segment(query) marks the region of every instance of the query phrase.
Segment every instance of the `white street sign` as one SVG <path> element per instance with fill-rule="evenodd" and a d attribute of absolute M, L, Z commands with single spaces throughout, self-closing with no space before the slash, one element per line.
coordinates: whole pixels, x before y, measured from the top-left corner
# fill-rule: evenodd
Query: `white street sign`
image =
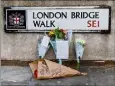
<path fill-rule="evenodd" d="M 110 9 L 106 7 L 107 8 L 99 8 L 99 6 L 84 6 L 80 7 L 11 7 L 10 9 L 6 9 L 6 30 L 21 30 L 26 32 L 27 31 L 41 31 L 55 29 L 53 28 L 58 27 L 64 29 L 72 29 L 74 31 L 80 31 L 78 30 L 85 31 L 94 31 L 109 30 L 110 20 Z M 11 19 L 14 18 L 15 20 Z M 14 14 L 15 16 L 12 15 Z M 23 11 L 22 13 L 21 11 Z M 25 12 L 24 14 L 24 10 Z M 20 9 L 20 12 L 19 11 Z M 20 15 L 22 16 L 19 16 Z"/>

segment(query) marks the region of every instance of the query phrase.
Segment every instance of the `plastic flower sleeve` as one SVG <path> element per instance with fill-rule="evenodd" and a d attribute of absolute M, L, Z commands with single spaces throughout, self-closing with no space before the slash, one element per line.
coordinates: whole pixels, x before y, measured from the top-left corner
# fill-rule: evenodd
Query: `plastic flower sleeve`
<path fill-rule="evenodd" d="M 79 60 L 83 57 L 84 49 L 85 42 L 86 41 L 82 40 L 79 39 L 75 41 L 75 44 L 76 56 L 77 61 L 79 62 Z"/>
<path fill-rule="evenodd" d="M 77 69 L 81 68 L 80 67 L 80 60 L 83 56 L 84 50 L 85 41 L 83 40 L 77 39 L 79 40 L 75 40 L 75 49 L 76 53 L 77 65 Z"/>
<path fill-rule="evenodd" d="M 50 39 L 50 43 L 54 51 L 54 52 L 56 56 L 56 41 L 51 41 Z"/>
<path fill-rule="evenodd" d="M 43 58 L 47 52 L 50 47 L 50 45 L 47 46 L 49 47 L 45 47 L 41 45 L 41 40 L 42 39 L 38 40 L 38 46 L 37 44 L 38 48 L 37 47 L 38 54 L 37 52 L 38 56 L 39 57 Z"/>
<path fill-rule="evenodd" d="M 73 34 L 71 28 L 69 31 L 68 29 L 67 37 L 69 41 L 69 46 L 71 44 L 72 40 L 72 36 Z"/>

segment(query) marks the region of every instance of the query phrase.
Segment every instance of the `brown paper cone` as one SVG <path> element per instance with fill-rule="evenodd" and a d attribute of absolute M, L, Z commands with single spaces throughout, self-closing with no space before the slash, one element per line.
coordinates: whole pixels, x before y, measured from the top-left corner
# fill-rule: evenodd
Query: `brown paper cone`
<path fill-rule="evenodd" d="M 61 65 L 57 63 L 47 60 L 45 60 L 47 64 L 47 65 L 49 68 L 51 75 L 53 78 L 56 77 L 63 77 L 76 75 L 80 75 L 81 73 L 80 72 L 69 67 L 67 67 L 63 65 Z"/>
<path fill-rule="evenodd" d="M 37 73 L 35 77 L 35 72 L 38 68 L 38 60 L 35 61 L 30 63 L 29 62 L 30 69 L 31 67 L 32 73 L 33 73 L 35 78 L 37 78 Z"/>
<path fill-rule="evenodd" d="M 32 71 L 33 74 L 34 72 L 38 67 L 38 60 L 35 61 L 30 63 L 29 64 L 29 65 Z"/>
<path fill-rule="evenodd" d="M 81 73 L 78 71 L 69 67 L 67 67 L 63 65 L 61 65 L 57 63 L 44 59 L 45 60 L 41 59 L 43 60 L 38 60 L 38 64 L 37 62 L 31 63 L 30 64 L 30 68 L 32 69 L 33 75 L 35 70 L 36 70 L 36 66 L 38 70 L 37 75 L 37 79 L 47 79 L 54 78 L 65 77 L 69 76 L 82 75 L 86 75 L 86 73 Z"/>

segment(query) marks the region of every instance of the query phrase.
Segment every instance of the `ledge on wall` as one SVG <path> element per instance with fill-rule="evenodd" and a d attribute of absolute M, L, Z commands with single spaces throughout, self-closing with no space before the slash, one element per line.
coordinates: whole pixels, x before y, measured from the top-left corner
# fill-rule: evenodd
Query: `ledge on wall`
<path fill-rule="evenodd" d="M 104 66 L 108 67 L 115 66 L 115 61 L 109 60 L 81 60 L 81 64 L 80 62 L 81 66 Z M 1 66 L 29 66 L 29 63 L 33 61 L 27 61 L 13 60 L 1 60 Z M 76 68 L 76 65 L 78 63 L 74 60 L 66 60 L 68 61 L 63 61 L 63 65 L 70 66 L 68 67 Z M 51 61 L 58 62 L 57 60 L 53 60 Z"/>

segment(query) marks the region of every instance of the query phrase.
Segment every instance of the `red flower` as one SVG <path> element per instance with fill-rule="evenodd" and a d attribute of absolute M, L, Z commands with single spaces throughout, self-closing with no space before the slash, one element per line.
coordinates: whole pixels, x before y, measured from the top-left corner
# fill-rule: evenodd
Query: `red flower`
<path fill-rule="evenodd" d="M 37 68 L 34 72 L 34 77 L 37 78 L 38 76 L 38 72 Z"/>
<path fill-rule="evenodd" d="M 63 32 L 63 29 L 61 29 L 59 30 Z"/>
<path fill-rule="evenodd" d="M 67 30 L 63 30 L 63 33 L 66 34 L 67 34 Z"/>
<path fill-rule="evenodd" d="M 59 30 L 65 34 L 67 34 L 67 31 L 63 29 L 61 29 Z"/>

